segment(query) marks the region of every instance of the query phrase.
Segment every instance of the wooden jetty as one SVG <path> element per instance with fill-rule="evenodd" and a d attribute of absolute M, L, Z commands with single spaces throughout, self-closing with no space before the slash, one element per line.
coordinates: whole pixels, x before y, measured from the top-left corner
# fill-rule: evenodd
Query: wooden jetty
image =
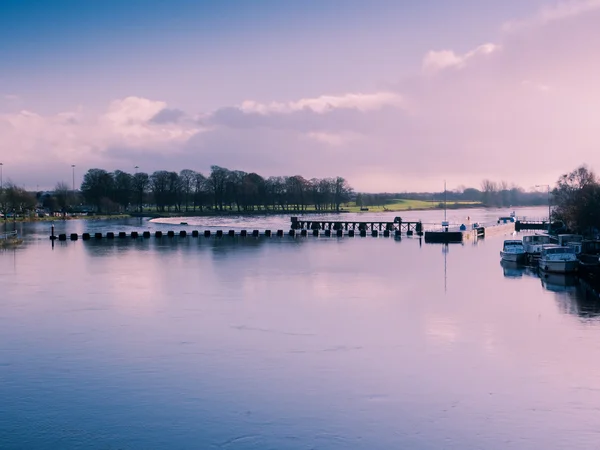
<path fill-rule="evenodd" d="M 325 221 L 322 219 L 300 219 L 297 217 L 291 217 L 291 230 L 324 230 L 337 231 L 341 230 L 350 231 L 376 231 L 380 232 L 384 231 L 404 233 L 409 236 L 415 234 L 419 236 L 423 235 L 423 227 L 421 221 L 404 221 L 399 217 L 395 217 L 394 221 Z"/>
<path fill-rule="evenodd" d="M 548 222 L 543 220 L 529 220 L 531 221 L 523 220 L 517 220 L 515 223 L 515 231 L 530 230 L 548 230 Z"/>
<path fill-rule="evenodd" d="M 55 235 L 53 225 L 50 240 L 68 241 L 87 240 L 143 239 L 182 238 L 192 237 L 217 238 L 266 238 L 287 236 L 292 237 L 322 236 L 326 238 L 335 237 L 340 238 L 346 236 L 351 238 L 357 236 L 363 237 L 370 236 L 376 238 L 380 236 L 386 238 L 393 237 L 399 239 L 403 234 L 407 236 L 417 235 L 421 236 L 425 234 L 425 243 L 459 243 L 471 239 L 475 240 L 488 236 L 515 232 L 515 223 L 511 222 L 485 227 L 476 227 L 468 230 L 464 229 L 459 231 L 428 231 L 423 233 L 423 227 L 421 222 L 405 222 L 398 218 L 392 222 L 360 221 L 327 221 L 312 219 L 300 220 L 296 217 L 292 217 L 292 228 L 285 233 L 281 228 L 275 231 L 269 230 L 207 230 L 201 231 L 197 230 L 161 231 L 140 230 L 128 232 L 84 233 L 80 235 L 76 233 Z"/>
<path fill-rule="evenodd" d="M 515 226 L 515 222 L 508 222 L 485 227 L 481 226 L 457 231 L 447 231 L 443 230 L 437 231 L 425 231 L 425 243 L 461 243 L 465 240 L 474 240 L 496 235 L 504 235 L 513 233 L 516 229 Z"/>

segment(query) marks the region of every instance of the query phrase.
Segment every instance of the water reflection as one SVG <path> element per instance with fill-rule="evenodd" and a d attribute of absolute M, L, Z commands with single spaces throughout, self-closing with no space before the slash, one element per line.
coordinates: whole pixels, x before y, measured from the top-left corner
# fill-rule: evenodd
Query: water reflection
<path fill-rule="evenodd" d="M 525 271 L 526 267 L 521 264 L 514 262 L 501 260 L 500 263 L 503 269 L 503 273 L 504 277 L 509 278 L 521 278 Z"/>
<path fill-rule="evenodd" d="M 269 243 L 300 246 L 309 239 L 315 239 L 304 237 L 291 238 L 287 236 L 267 238 L 263 236 L 256 238 L 251 236 L 243 237 L 237 236 L 233 238 L 226 236 L 220 238 L 214 237 L 206 238 L 202 236 L 198 237 L 189 236 L 182 238 L 178 236 L 170 237 L 164 236 L 158 239 L 153 237 L 146 239 L 141 238 L 135 239 L 128 238 L 102 239 L 98 240 L 93 238 L 88 241 L 67 242 L 57 242 L 58 246 L 63 247 L 83 245 L 86 253 L 94 257 L 109 257 L 123 255 L 133 252 L 158 252 L 162 254 L 181 253 L 191 257 L 193 253 L 209 252 L 214 258 L 221 258 L 245 252 L 255 252 Z"/>
<path fill-rule="evenodd" d="M 497 265 L 502 238 L 489 238 L 474 245 L 419 245 L 416 239 L 332 238 L 200 238 L 124 239 L 57 242 L 52 252 L 46 224 L 32 226 L 24 247 L 0 254 L 0 396 L 6 414 L 0 416 L 0 448 L 205 448 L 360 449 L 505 448 L 508 440 L 521 449 L 554 448 L 587 449 L 597 446 L 595 415 L 600 399 L 599 360 L 589 357 L 600 343 L 600 326 L 598 298 L 577 284 L 575 291 L 550 292 L 546 287 L 570 282 L 539 278 L 534 269 Z M 90 231 L 87 224 L 68 223 L 61 232 Z M 97 224 L 99 232 L 118 231 L 117 222 Z"/>
<path fill-rule="evenodd" d="M 540 270 L 534 266 L 529 266 L 513 262 L 501 261 L 500 264 L 503 270 L 503 276 L 506 278 L 517 279 L 527 277 L 532 277 L 539 278 L 542 286 L 544 290 L 555 294 L 555 299 L 560 311 L 565 314 L 571 314 L 583 318 L 595 318 L 600 316 L 600 292 L 586 281 L 574 274 L 570 274 L 548 273 Z"/>
<path fill-rule="evenodd" d="M 583 280 L 577 280 L 574 285 L 569 287 L 562 291 L 554 291 L 557 293 L 556 298 L 557 304 L 561 312 L 575 315 L 583 319 L 594 319 L 600 317 L 600 295 L 593 287 Z"/>
<path fill-rule="evenodd" d="M 540 272 L 540 276 L 542 285 L 546 290 L 554 292 L 561 292 L 574 291 L 578 284 L 579 280 L 576 275 L 570 274 L 564 274 L 554 273 Z"/>

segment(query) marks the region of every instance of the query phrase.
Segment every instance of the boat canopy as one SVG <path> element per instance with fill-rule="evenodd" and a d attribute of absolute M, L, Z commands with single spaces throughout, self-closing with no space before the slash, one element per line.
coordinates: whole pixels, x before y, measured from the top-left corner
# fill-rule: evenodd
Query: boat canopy
<path fill-rule="evenodd" d="M 559 244 L 563 244 L 569 242 L 575 243 L 582 242 L 583 240 L 583 236 L 579 235 L 571 234 L 560 234 L 562 235 L 558 235 L 558 240 Z"/>
<path fill-rule="evenodd" d="M 543 252 L 546 254 L 563 254 L 574 253 L 574 249 L 572 247 L 568 247 L 556 246 L 557 247 L 553 247 L 543 248 Z"/>
<path fill-rule="evenodd" d="M 513 246 L 522 246 L 523 244 L 523 242 L 519 240 L 508 240 L 504 241 L 504 247 Z"/>
<path fill-rule="evenodd" d="M 541 235 L 538 234 L 534 235 L 529 235 L 523 236 L 523 242 L 532 243 L 549 243 L 550 241 L 550 237 L 546 235 Z"/>

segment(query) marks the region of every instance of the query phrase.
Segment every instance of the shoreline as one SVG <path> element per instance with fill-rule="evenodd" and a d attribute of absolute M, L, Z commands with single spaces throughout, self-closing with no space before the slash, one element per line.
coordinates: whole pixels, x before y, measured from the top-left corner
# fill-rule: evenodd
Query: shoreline
<path fill-rule="evenodd" d="M 146 217 L 152 219 L 164 218 L 195 217 L 215 217 L 246 216 L 250 217 L 255 216 L 292 215 L 316 215 L 339 214 L 368 214 L 391 213 L 401 213 L 409 211 L 419 211 L 444 210 L 436 205 L 435 207 L 421 207 L 398 209 L 382 209 L 378 207 L 371 208 L 367 211 L 341 209 L 340 211 L 330 210 L 325 211 L 321 210 L 298 210 L 276 211 L 271 210 L 251 211 L 201 211 L 194 211 L 171 213 L 146 212 L 142 213 L 130 213 L 130 217 Z M 467 209 L 486 208 L 479 204 L 475 205 L 448 205 L 446 209 L 450 210 Z"/>
<path fill-rule="evenodd" d="M 133 217 L 129 214 L 117 214 L 113 215 L 103 215 L 81 216 L 51 217 L 53 216 L 37 217 L 19 217 L 15 219 L 11 218 L 5 219 L 0 219 L 0 224 L 7 225 L 13 223 L 21 223 L 44 222 L 53 222 L 79 220 L 109 220 L 130 218 Z"/>
<path fill-rule="evenodd" d="M 132 218 L 167 219 L 186 217 L 243 217 L 288 215 L 293 216 L 310 215 L 355 214 L 365 214 L 400 213 L 419 211 L 439 211 L 445 209 L 437 205 L 430 207 L 412 207 L 400 209 L 384 209 L 381 207 L 373 207 L 366 211 L 355 210 L 355 208 L 347 209 L 341 209 L 340 211 L 330 210 L 283 210 L 237 211 L 233 210 L 229 211 L 202 211 L 156 212 L 152 211 L 136 212 L 132 212 L 125 214 L 84 215 L 60 217 L 20 217 L 16 218 L 0 219 L 0 224 L 40 222 L 53 222 L 77 220 L 112 220 Z M 496 208 L 497 207 L 489 207 L 479 204 L 451 204 L 446 207 L 447 210 Z M 526 207 L 531 205 L 512 205 L 510 208 Z"/>

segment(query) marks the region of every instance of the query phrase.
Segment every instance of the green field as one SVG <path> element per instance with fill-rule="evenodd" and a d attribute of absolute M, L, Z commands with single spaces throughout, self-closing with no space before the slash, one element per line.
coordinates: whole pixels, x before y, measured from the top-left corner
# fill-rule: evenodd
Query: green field
<path fill-rule="evenodd" d="M 404 211 L 411 210 L 418 210 L 439 209 L 443 208 L 443 203 L 418 200 L 398 199 L 389 200 L 384 206 L 363 206 L 368 208 L 368 212 Z M 482 205 L 478 202 L 447 202 L 447 208 L 451 209 L 475 207 Z M 343 205 L 343 209 L 350 212 L 361 212 L 359 207 L 353 202 Z"/>

